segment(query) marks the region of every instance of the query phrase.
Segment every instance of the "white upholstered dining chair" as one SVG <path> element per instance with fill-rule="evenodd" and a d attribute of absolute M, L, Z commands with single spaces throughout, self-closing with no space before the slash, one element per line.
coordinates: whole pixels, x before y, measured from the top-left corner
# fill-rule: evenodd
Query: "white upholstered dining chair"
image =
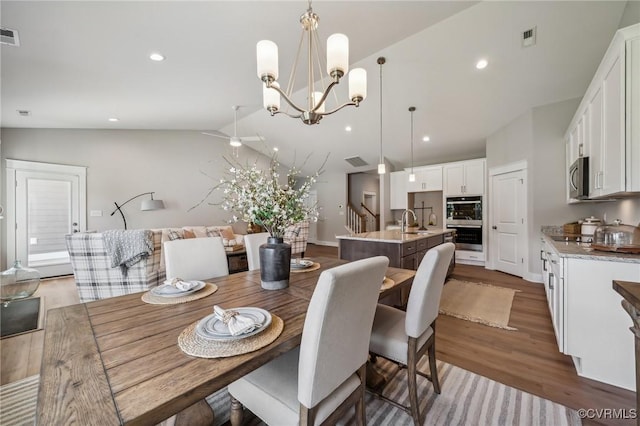
<path fill-rule="evenodd" d="M 357 424 L 364 424 L 365 418 L 364 392 L 365 388 L 365 368 L 367 360 L 371 327 L 380 289 L 388 263 L 388 258 L 380 256 L 348 263 L 322 272 L 310 301 L 304 325 L 300 347 L 286 353 L 229 385 L 228 389 L 231 396 L 231 425 L 239 425 L 242 421 L 243 405 L 266 423 L 272 425 L 300 425 L 334 424 L 344 411 L 355 405 Z"/>
<path fill-rule="evenodd" d="M 227 258 L 223 243 L 221 237 L 208 237 L 204 238 L 195 238 L 181 239 L 165 242 L 163 248 L 165 258 L 166 278 L 170 279 L 179 277 L 184 280 L 200 280 L 228 275 L 229 274 Z"/>
<path fill-rule="evenodd" d="M 248 263 L 248 267 L 249 271 L 260 269 L 259 247 L 267 242 L 270 233 L 260 233 L 248 234 L 243 237 L 247 256 Z"/>
<path fill-rule="evenodd" d="M 410 413 L 415 425 L 422 425 L 417 392 L 417 373 L 432 382 L 435 393 L 439 394 L 440 390 L 435 357 L 435 321 L 439 313 L 440 300 L 449 265 L 454 254 L 455 245 L 451 243 L 444 243 L 429 250 L 421 262 L 414 278 L 405 312 L 390 306 L 378 304 L 373 325 L 369 350 L 372 354 L 381 356 L 397 363 L 402 367 L 407 367 L 410 407 L 403 406 L 379 393 L 378 396 Z M 417 370 L 418 361 L 428 351 L 430 376 Z"/>

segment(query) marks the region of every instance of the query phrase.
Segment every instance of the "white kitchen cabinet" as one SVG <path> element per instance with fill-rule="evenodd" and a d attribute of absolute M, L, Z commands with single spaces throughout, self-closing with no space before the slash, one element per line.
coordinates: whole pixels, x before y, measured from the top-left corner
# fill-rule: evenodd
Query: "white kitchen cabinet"
<path fill-rule="evenodd" d="M 640 23 L 617 31 L 572 120 L 565 136 L 567 143 L 567 169 L 579 155 L 582 148 L 582 155 L 589 157 L 589 198 L 606 198 L 612 195 L 634 192 L 640 192 Z"/>
<path fill-rule="evenodd" d="M 417 167 L 413 169 L 417 179 L 413 182 L 407 182 L 407 192 L 441 191 L 443 190 L 443 167 L 439 165 L 440 166 Z M 410 168 L 404 170 L 409 174 L 411 170 Z"/>
<path fill-rule="evenodd" d="M 634 342 L 633 335 L 627 331 L 631 325 L 631 320 L 621 306 L 622 297 L 612 289 L 612 280 L 633 281 L 640 281 L 640 263 L 615 261 L 610 258 L 606 259 L 572 257 L 564 255 L 543 238 L 540 256 L 542 263 L 544 285 L 557 343 L 560 351 L 572 357 L 577 373 L 581 376 L 628 389 L 635 390 L 634 361 Z"/>
<path fill-rule="evenodd" d="M 485 159 L 476 159 L 467 161 L 445 164 L 443 169 L 444 173 L 444 196 L 473 195 L 483 195 L 485 190 Z"/>
<path fill-rule="evenodd" d="M 565 324 L 566 346 L 564 352 L 572 356 L 578 375 L 635 391 L 634 360 L 634 336 L 628 330 L 632 325 L 631 319 L 621 306 L 622 297 L 612 288 L 612 280 L 633 281 L 640 281 L 640 264 L 572 258 L 565 258 Z"/>
<path fill-rule="evenodd" d="M 408 180 L 408 173 L 405 171 L 390 172 L 390 209 L 399 209 L 404 210 L 408 208 L 407 190 Z"/>

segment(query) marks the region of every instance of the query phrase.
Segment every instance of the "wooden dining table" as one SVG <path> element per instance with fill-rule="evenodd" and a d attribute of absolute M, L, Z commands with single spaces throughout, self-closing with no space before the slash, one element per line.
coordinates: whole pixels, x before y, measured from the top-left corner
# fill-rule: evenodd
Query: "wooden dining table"
<path fill-rule="evenodd" d="M 265 290 L 260 287 L 260 270 L 240 273 L 205 281 L 218 285 L 218 290 L 209 296 L 186 303 L 167 305 L 147 304 L 141 300 L 141 293 L 132 294 L 50 310 L 47 317 L 37 408 L 36 423 L 41 425 L 82 424 L 101 425 L 128 424 L 156 424 L 190 407 L 239 378 L 300 344 L 306 312 L 319 276 L 322 271 L 348 262 L 332 258 L 315 257 L 311 259 L 322 267 L 315 271 L 291 273 L 289 287 L 282 290 Z M 177 345 L 178 337 L 186 327 L 210 314 L 214 305 L 229 308 L 251 306 L 262 308 L 280 317 L 284 322 L 283 332 L 273 343 L 253 352 L 225 358 L 206 359 L 185 355 Z M 395 286 L 380 292 L 380 300 L 411 285 L 415 271 L 389 267 L 386 276 L 395 282 Z"/>

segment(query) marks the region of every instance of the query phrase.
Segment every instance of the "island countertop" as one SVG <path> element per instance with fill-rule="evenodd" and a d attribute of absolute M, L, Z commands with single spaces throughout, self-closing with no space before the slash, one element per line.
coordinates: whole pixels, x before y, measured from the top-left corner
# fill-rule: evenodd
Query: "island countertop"
<path fill-rule="evenodd" d="M 399 230 L 380 231 L 348 234 L 336 236 L 337 240 L 338 239 L 365 241 L 373 241 L 391 243 L 403 243 L 410 242 L 435 236 L 444 235 L 454 232 L 453 230 L 431 229 L 433 230 L 421 231 L 409 231 L 409 233 L 403 233 Z"/>

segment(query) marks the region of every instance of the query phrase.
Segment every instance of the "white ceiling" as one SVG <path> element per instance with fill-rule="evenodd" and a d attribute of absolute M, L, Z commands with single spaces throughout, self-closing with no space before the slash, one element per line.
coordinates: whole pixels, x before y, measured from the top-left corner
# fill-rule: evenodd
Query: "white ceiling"
<path fill-rule="evenodd" d="M 582 96 L 620 22 L 627 1 L 600 1 L 488 1 L 482 2 L 436 1 L 317 1 L 312 4 L 320 19 L 319 31 L 323 40 L 334 31 L 349 35 L 352 67 L 364 67 L 368 73 L 368 97 L 359 108 L 346 108 L 311 127 L 283 115 L 271 117 L 262 107 L 261 83 L 256 76 L 255 43 L 264 38 L 277 42 L 280 54 L 280 79 L 285 86 L 300 34 L 298 19 L 308 4 L 304 1 L 151 1 L 131 2 L 109 1 L 1 1 L 1 25 L 19 31 L 21 47 L 1 46 L 2 127 L 39 128 L 168 129 L 233 132 L 233 105 L 247 105 L 240 109 L 239 135 L 261 134 L 267 141 L 251 147 L 269 153 L 272 146 L 280 147 L 279 158 L 287 164 L 313 154 L 306 168 L 313 171 L 329 153 L 327 170 L 358 171 L 342 159 L 357 154 L 374 167 L 378 163 L 380 138 L 379 55 L 388 58 L 383 68 L 383 154 L 396 166 L 411 165 L 409 105 L 415 106 L 415 165 L 484 156 L 485 138 L 532 107 Z M 527 48 L 520 47 L 521 31 L 537 26 L 537 45 Z M 147 59 L 152 50 L 161 52 L 168 59 L 158 64 Z M 481 72 L 474 68 L 478 58 L 488 58 L 489 66 Z M 346 80 L 338 89 L 340 102 L 346 100 Z M 20 117 L 16 110 L 31 110 L 30 117 Z M 215 145 L 226 141 L 201 135 Z M 420 141 L 423 134 L 430 134 L 431 142 Z M 106 120 L 115 116 L 121 120 L 115 124 Z M 344 131 L 346 124 L 354 128 L 350 134 Z"/>

